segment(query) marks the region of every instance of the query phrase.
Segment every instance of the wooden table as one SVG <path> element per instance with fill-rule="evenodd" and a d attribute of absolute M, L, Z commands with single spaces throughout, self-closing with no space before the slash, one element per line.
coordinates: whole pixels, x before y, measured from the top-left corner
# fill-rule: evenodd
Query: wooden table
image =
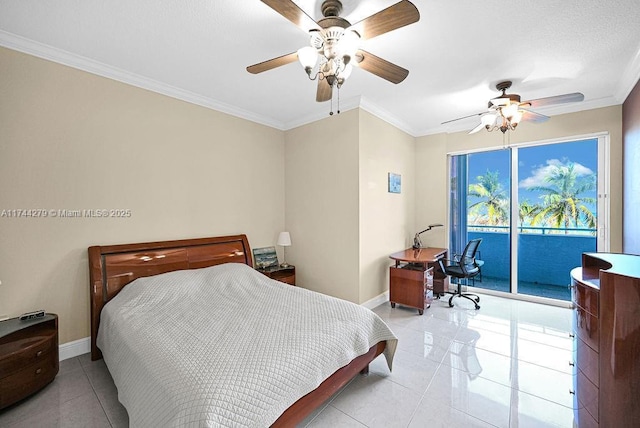
<path fill-rule="evenodd" d="M 418 309 L 419 314 L 422 315 L 427 304 L 425 297 L 428 287 L 433 286 L 433 295 L 443 294 L 448 288 L 448 278 L 441 270 L 438 263 L 439 259 L 446 258 L 447 249 L 427 247 L 418 249 L 411 248 L 391 254 L 389 257 L 395 261 L 395 266 L 390 266 L 390 302 L 392 307 L 398 304 Z"/>

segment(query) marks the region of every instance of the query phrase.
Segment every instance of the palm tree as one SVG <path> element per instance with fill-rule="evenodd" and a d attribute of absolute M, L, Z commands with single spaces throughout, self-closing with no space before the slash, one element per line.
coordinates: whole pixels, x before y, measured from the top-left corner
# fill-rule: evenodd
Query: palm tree
<path fill-rule="evenodd" d="M 596 217 L 591 211 L 587 204 L 595 204 L 596 199 L 592 197 L 581 197 L 582 194 L 596 189 L 596 181 L 594 173 L 583 177 L 578 177 L 573 162 L 566 165 L 555 166 L 544 180 L 550 186 L 533 186 L 527 190 L 544 192 L 542 206 L 531 222 L 532 226 L 547 219 L 554 227 L 559 228 L 579 227 L 596 228 Z M 565 234 L 569 233 L 565 229 Z"/>
<path fill-rule="evenodd" d="M 508 199 L 502 186 L 498 179 L 499 171 L 492 172 L 488 170 L 485 174 L 477 177 L 478 183 L 470 184 L 468 195 L 481 199 L 468 207 L 470 213 L 480 217 L 486 214 L 486 223 L 490 225 L 504 225 L 508 224 L 509 218 L 509 208 Z"/>
<path fill-rule="evenodd" d="M 522 227 L 532 223 L 536 215 L 541 209 L 540 205 L 535 205 L 531 204 L 529 200 L 525 200 L 519 203 L 519 225 Z"/>

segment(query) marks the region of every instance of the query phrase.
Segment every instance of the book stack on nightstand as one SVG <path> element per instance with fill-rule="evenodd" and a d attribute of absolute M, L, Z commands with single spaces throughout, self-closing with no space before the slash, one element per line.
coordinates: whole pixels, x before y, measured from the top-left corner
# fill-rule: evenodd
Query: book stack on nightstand
<path fill-rule="evenodd" d="M 278 266 L 262 269 L 256 269 L 261 273 L 275 280 L 291 285 L 295 286 L 295 266 L 289 265 L 286 267 L 282 267 Z"/>

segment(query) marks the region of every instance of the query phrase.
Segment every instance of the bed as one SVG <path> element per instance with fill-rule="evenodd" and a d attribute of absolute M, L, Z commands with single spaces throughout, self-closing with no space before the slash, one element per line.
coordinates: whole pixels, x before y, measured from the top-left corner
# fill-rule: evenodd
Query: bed
<path fill-rule="evenodd" d="M 390 370 L 397 340 L 382 320 L 370 311 L 355 304 L 274 281 L 252 269 L 251 252 L 246 235 L 106 246 L 89 247 L 91 310 L 91 360 L 104 358 L 118 389 L 119 399 L 127 408 L 132 426 L 292 426 L 301 421 L 360 372 L 367 372 L 370 361 L 384 353 Z"/>

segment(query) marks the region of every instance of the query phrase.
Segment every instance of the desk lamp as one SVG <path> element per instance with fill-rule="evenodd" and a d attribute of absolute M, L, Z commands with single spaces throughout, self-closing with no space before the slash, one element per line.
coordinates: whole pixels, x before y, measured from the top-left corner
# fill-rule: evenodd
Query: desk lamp
<path fill-rule="evenodd" d="M 280 267 L 285 268 L 289 267 L 289 265 L 286 261 L 286 248 L 287 246 L 291 246 L 291 240 L 290 233 L 288 232 L 281 232 L 279 235 L 277 242 L 277 245 L 282 246 L 283 246 L 283 263 L 280 264 Z"/>
<path fill-rule="evenodd" d="M 428 231 L 435 227 L 439 227 L 444 226 L 441 224 L 432 224 L 428 226 L 428 228 L 422 231 L 415 234 L 413 247 L 414 249 L 418 249 L 422 248 L 422 243 L 420 239 L 420 235 L 423 233 Z"/>

